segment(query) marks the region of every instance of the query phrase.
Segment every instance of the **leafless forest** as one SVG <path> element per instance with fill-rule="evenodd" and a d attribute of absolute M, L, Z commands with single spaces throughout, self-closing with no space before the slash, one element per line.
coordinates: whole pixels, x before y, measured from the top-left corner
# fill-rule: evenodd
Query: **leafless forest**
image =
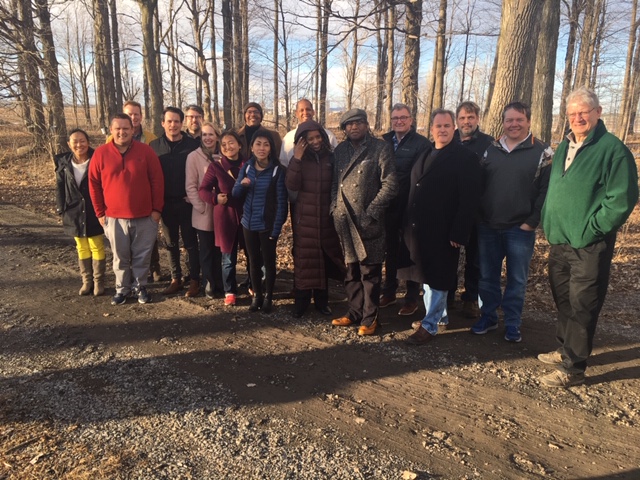
<path fill-rule="evenodd" d="M 400 101 L 411 105 L 422 127 L 433 107 L 453 107 L 463 99 L 475 100 L 484 109 L 483 129 L 499 135 L 501 107 L 515 98 L 532 104 L 534 133 L 546 141 L 560 137 L 565 125 L 563 98 L 575 86 L 586 85 L 594 88 L 603 100 L 607 126 L 624 140 L 633 131 L 640 93 L 640 48 L 637 0 L 425 0 L 395 2 L 390 0 L 273 0 L 269 3 L 255 0 L 0 0 L 0 106 L 14 109 L 39 148 L 54 151 L 64 147 L 64 135 L 69 126 L 103 128 L 126 99 L 142 102 L 150 128 L 160 130 L 160 114 L 165 105 L 202 104 L 208 119 L 227 128 L 241 123 L 242 104 L 256 100 L 265 106 L 268 121 L 284 132 L 292 126 L 295 101 L 303 96 L 312 100 L 319 119 L 333 126 L 332 111 L 360 106 L 370 112 L 374 130 L 388 129 L 391 105 Z"/>

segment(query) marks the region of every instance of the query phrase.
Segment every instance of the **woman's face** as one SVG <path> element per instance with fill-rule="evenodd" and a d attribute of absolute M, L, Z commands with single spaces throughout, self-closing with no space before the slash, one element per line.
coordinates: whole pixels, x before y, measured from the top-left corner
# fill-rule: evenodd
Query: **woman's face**
<path fill-rule="evenodd" d="M 221 152 L 226 158 L 234 160 L 238 157 L 240 149 L 240 145 L 236 139 L 233 135 L 226 135 L 221 138 L 220 146 L 221 148 Z"/>
<path fill-rule="evenodd" d="M 252 152 L 258 160 L 263 162 L 268 159 L 270 152 L 270 143 L 268 139 L 264 137 L 257 137 L 253 143 L 252 148 Z"/>
<path fill-rule="evenodd" d="M 312 131 L 308 131 L 306 136 L 306 140 L 310 148 L 316 153 L 321 151 L 323 147 L 323 139 L 321 133 L 317 129 Z"/>
<path fill-rule="evenodd" d="M 202 127 L 201 136 L 201 140 L 203 145 L 208 149 L 214 149 L 218 139 L 215 131 L 212 127 L 207 125 L 207 126 Z"/>
<path fill-rule="evenodd" d="M 86 157 L 89 148 L 89 144 L 88 140 L 84 134 L 80 132 L 74 132 L 69 138 L 68 145 L 71 150 L 78 159 Z"/>

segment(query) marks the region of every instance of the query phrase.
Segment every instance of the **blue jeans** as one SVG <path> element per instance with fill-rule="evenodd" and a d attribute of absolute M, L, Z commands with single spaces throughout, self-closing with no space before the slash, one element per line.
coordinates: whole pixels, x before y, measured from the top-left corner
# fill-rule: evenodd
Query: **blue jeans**
<path fill-rule="evenodd" d="M 494 229 L 484 225 L 478 225 L 480 272 L 479 291 L 481 316 L 497 324 L 498 318 L 497 308 L 501 307 L 504 314 L 505 326 L 511 326 L 520 327 L 530 263 L 535 243 L 535 231 L 526 231 L 521 229 L 519 225 L 505 229 Z M 503 295 L 501 289 L 502 264 L 506 257 L 506 288 Z"/>
<path fill-rule="evenodd" d="M 238 245 L 236 242 L 231 253 L 221 253 L 221 258 L 222 276 L 224 292 L 229 293 L 237 294 L 237 290 L 236 269 Z"/>
<path fill-rule="evenodd" d="M 448 324 L 448 320 L 446 308 L 448 291 L 444 291 L 432 289 L 426 284 L 424 284 L 424 294 L 423 298 L 426 314 L 421 323 L 422 327 L 426 329 L 431 335 L 437 335 L 438 331 L 438 323 L 440 322 Z"/>

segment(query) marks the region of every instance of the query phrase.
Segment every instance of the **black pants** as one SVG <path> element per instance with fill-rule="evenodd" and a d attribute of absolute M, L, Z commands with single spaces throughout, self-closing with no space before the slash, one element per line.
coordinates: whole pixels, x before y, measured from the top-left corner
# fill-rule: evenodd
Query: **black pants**
<path fill-rule="evenodd" d="M 566 373 L 572 374 L 584 372 L 593 346 L 593 339 L 599 315 L 604 302 L 608 286 L 610 270 L 616 236 L 614 232 L 597 243 L 581 249 L 575 249 L 569 245 L 551 245 L 549 260 L 549 278 L 552 292 L 558 311 L 558 319 L 556 336 L 561 345 L 559 350 L 564 361 L 558 368 Z"/>
<path fill-rule="evenodd" d="M 269 239 L 269 232 L 264 232 L 250 231 L 243 227 L 244 238 L 246 249 L 249 259 L 249 272 L 252 288 L 258 297 L 264 293 L 268 296 L 272 296 L 275 284 L 276 270 L 276 249 L 277 239 Z M 265 271 L 265 290 L 263 293 L 262 284 L 262 270 L 263 264 Z"/>
<path fill-rule="evenodd" d="M 348 315 L 351 320 L 362 325 L 369 326 L 377 319 L 379 304 L 379 300 L 381 288 L 382 264 L 361 264 L 356 262 L 347 264 L 347 271 L 345 279 L 345 289 L 348 297 L 349 309 Z"/>
<path fill-rule="evenodd" d="M 198 241 L 199 253 L 199 260 L 202 272 L 203 282 L 208 285 L 211 290 L 222 292 L 224 291 L 222 278 L 221 255 L 219 247 L 215 246 L 215 239 L 213 231 L 205 231 L 196 229 Z"/>
<path fill-rule="evenodd" d="M 181 235 L 184 246 L 188 253 L 189 277 L 192 280 L 199 280 L 200 274 L 200 265 L 196 229 L 194 229 L 191 222 L 192 214 L 192 205 L 183 200 L 179 201 L 170 201 L 166 202 L 162 213 L 162 232 L 170 255 L 171 271 L 172 279 L 181 279 L 182 275 L 182 270 L 180 260 L 179 236 Z"/>

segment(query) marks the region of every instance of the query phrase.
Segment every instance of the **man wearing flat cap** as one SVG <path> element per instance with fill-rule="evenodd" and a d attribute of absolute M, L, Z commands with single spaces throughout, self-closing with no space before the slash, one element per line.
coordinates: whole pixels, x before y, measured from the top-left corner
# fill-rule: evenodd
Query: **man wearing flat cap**
<path fill-rule="evenodd" d="M 243 112 L 244 112 L 245 125 L 237 131 L 241 139 L 241 156 L 245 159 L 249 158 L 251 152 L 250 151 L 249 147 L 253 134 L 259 129 L 269 132 L 272 136 L 277 154 L 281 151 L 282 141 L 280 135 L 277 131 L 267 129 L 262 126 L 263 114 L 263 110 L 260 104 L 254 102 L 250 102 L 245 105 Z"/>
<path fill-rule="evenodd" d="M 333 320 L 332 324 L 338 326 L 359 325 L 358 335 L 373 335 L 378 325 L 377 319 L 381 287 L 382 269 L 385 253 L 385 215 L 388 205 L 396 195 L 398 186 L 392 149 L 384 140 L 374 138 L 370 133 L 366 111 L 352 108 L 341 117 L 340 126 L 347 138 L 337 146 L 334 152 L 335 160 L 332 184 L 332 200 L 330 210 L 343 251 L 347 268 L 345 284 L 349 305 L 349 312 L 344 316 Z"/>

